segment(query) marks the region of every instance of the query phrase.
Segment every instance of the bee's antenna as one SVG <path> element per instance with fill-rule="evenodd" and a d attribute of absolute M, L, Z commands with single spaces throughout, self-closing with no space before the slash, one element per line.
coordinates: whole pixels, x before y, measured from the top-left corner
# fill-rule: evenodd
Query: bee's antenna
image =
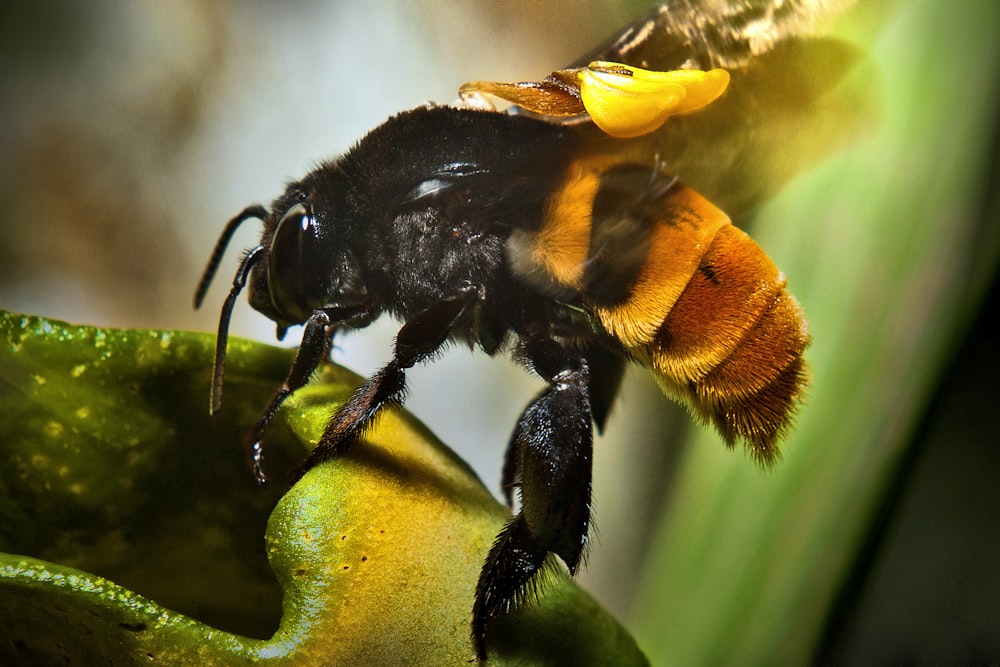
<path fill-rule="evenodd" d="M 248 207 L 227 223 L 216 243 L 205 269 L 197 286 L 194 296 L 194 309 L 200 308 L 206 293 L 213 279 L 228 244 L 238 227 L 246 220 L 252 218 L 264 219 L 268 214 L 267 210 L 261 205 L 254 205 Z"/>
<path fill-rule="evenodd" d="M 232 311 L 238 296 L 245 285 L 251 270 L 256 263 L 265 257 L 263 245 L 258 245 L 250 250 L 243 259 L 234 278 L 231 290 L 222 307 L 219 323 L 214 361 L 210 408 L 210 414 L 214 414 L 221 409 L 221 404 L 224 368 L 228 339 L 228 332 Z"/>

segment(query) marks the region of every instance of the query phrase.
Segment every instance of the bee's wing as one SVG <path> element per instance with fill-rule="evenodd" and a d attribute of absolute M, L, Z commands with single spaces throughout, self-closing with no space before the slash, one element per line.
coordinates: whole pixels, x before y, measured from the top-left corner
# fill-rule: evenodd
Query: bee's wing
<path fill-rule="evenodd" d="M 619 62 L 655 70 L 666 70 L 687 68 L 708 69 L 719 67 L 729 69 L 745 69 L 754 59 L 779 48 L 781 44 L 808 38 L 818 32 L 825 21 L 854 4 L 854 0 L 673 0 L 660 4 L 573 65 L 584 66 L 595 59 Z"/>
<path fill-rule="evenodd" d="M 854 3 L 850 0 L 675 0 L 659 6 L 573 65 L 581 67 L 594 60 L 607 60 L 654 70 L 727 68 L 732 78 L 726 94 L 701 112 L 670 119 L 660 130 L 642 140 L 654 142 L 665 168 L 738 219 L 771 196 L 793 176 L 874 124 L 876 109 L 871 79 L 848 77 L 864 59 L 861 50 L 845 41 L 823 37 L 818 31 L 827 18 Z"/>

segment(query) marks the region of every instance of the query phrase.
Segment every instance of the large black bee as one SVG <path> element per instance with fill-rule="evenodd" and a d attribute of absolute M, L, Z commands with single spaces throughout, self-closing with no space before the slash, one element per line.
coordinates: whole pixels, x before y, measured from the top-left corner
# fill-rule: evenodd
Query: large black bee
<path fill-rule="evenodd" d="M 511 437 L 501 478 L 507 501 L 513 508 L 512 489 L 519 489 L 519 511 L 498 536 L 483 565 L 474 602 L 472 633 L 478 658 L 485 658 L 488 621 L 515 606 L 550 552 L 575 573 L 587 543 L 591 510 L 592 424 L 603 429 L 627 361 L 650 368 L 666 393 L 686 405 L 698 421 L 713 424 L 730 445 L 740 440 L 761 463 L 773 462 L 805 383 L 806 324 L 782 274 L 761 250 L 723 211 L 689 185 L 705 184 L 736 211 L 750 208 L 781 182 L 740 189 L 762 144 L 754 133 L 770 121 L 762 90 L 772 75 L 808 96 L 813 74 L 798 67 L 819 43 L 793 38 L 811 12 L 806 3 L 792 2 L 766 16 L 755 3 L 730 4 L 730 17 L 704 17 L 685 2 L 660 6 L 572 68 L 531 84 L 469 84 L 463 93 L 505 96 L 515 104 L 505 113 L 468 105 L 416 108 L 391 117 L 346 153 L 293 182 L 270 206 L 249 206 L 226 225 L 195 295 L 199 305 L 236 227 L 256 217 L 265 225 L 260 243 L 243 256 L 221 316 L 211 406 L 219 408 L 229 318 L 237 296 L 248 282 L 250 305 L 276 322 L 280 338 L 288 326 L 305 325 L 301 346 L 292 368 L 249 436 L 253 472 L 263 484 L 261 435 L 284 399 L 307 381 L 325 357 L 335 331 L 365 327 L 385 312 L 402 322 L 391 361 L 366 381 L 331 419 L 317 447 L 296 473 L 345 450 L 385 407 L 403 401 L 406 369 L 432 357 L 447 341 L 462 341 L 492 355 L 504 350 L 549 384 L 522 412 Z M 640 79 L 651 71 L 708 69 L 727 68 L 733 84 L 720 100 L 689 116 L 667 119 L 660 130 L 606 131 L 580 92 L 587 76 Z M 611 122 L 630 119 L 630 113 L 612 105 Z M 774 75 L 770 61 L 797 63 Z"/>

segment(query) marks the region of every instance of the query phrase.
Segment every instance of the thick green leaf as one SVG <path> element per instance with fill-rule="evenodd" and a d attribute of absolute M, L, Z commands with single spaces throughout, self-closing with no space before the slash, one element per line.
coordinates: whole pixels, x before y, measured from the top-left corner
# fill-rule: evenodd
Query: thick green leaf
<path fill-rule="evenodd" d="M 291 363 L 291 351 L 235 340 L 231 342 L 223 412 L 213 419 L 206 414 L 213 336 L 178 332 L 116 331 L 71 326 L 38 318 L 4 314 L 0 319 L 0 494 L 0 580 L 0 663 L 94 663 L 236 664 L 259 662 L 306 664 L 463 664 L 474 655 L 469 634 L 474 587 L 486 551 L 507 516 L 467 466 L 408 415 L 393 411 L 345 456 L 314 468 L 292 488 L 257 489 L 244 467 L 240 440 Z M 626 632 L 560 571 L 549 574 L 538 600 L 499 622 L 490 654 L 496 664 L 646 664 Z M 329 365 L 318 380 L 291 398 L 267 434 L 268 464 L 276 480 L 314 444 L 333 405 L 347 396 L 359 378 Z"/>

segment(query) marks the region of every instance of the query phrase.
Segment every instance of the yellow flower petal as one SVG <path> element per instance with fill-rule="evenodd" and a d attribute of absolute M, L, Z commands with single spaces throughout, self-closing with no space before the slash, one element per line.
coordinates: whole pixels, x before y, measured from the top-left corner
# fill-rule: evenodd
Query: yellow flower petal
<path fill-rule="evenodd" d="M 588 113 L 598 127 L 611 136 L 622 138 L 636 137 L 656 130 L 672 115 L 689 113 L 702 109 L 720 96 L 728 86 L 730 74 L 721 68 L 708 71 L 694 70 L 681 70 L 658 72 L 607 62 L 593 62 L 579 73 L 581 99 Z"/>

